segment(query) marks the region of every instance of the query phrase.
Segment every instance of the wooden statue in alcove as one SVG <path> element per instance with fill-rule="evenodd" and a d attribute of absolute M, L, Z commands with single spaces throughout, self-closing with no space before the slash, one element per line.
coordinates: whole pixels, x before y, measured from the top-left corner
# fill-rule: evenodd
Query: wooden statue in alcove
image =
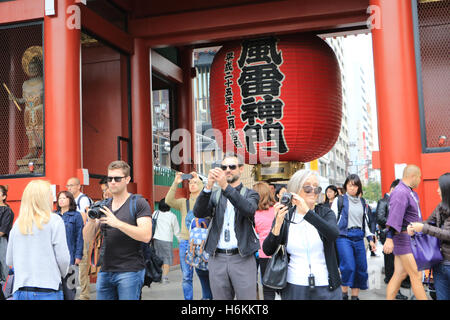
<path fill-rule="evenodd" d="M 25 104 L 24 116 L 24 120 L 28 142 L 28 153 L 21 159 L 35 159 L 44 155 L 41 153 L 43 146 L 43 109 L 44 91 L 43 68 L 43 61 L 42 46 L 32 46 L 25 51 L 22 57 L 22 65 L 24 72 L 28 75 L 29 79 L 24 82 L 22 86 L 22 98 L 17 98 L 11 93 L 9 94 L 9 98 L 18 104 Z"/>

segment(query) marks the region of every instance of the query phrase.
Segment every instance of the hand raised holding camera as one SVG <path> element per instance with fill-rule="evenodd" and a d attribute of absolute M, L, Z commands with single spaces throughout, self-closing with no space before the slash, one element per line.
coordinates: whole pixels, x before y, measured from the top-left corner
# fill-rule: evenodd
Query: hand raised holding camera
<path fill-rule="evenodd" d="M 175 181 L 177 184 L 181 183 L 183 179 L 182 178 L 183 173 L 181 172 L 177 172 L 175 177 Z"/>
<path fill-rule="evenodd" d="M 274 208 L 276 220 L 275 219 L 275 224 L 272 230 L 273 235 L 278 236 L 280 232 L 281 227 L 284 221 L 285 217 L 289 210 L 289 207 L 286 206 L 280 203 L 275 203 Z"/>
<path fill-rule="evenodd" d="M 303 215 L 307 213 L 310 209 L 303 198 L 298 195 L 294 193 L 292 193 L 293 197 L 292 198 L 292 204 L 296 206 L 297 207 L 297 211 L 298 213 Z"/>

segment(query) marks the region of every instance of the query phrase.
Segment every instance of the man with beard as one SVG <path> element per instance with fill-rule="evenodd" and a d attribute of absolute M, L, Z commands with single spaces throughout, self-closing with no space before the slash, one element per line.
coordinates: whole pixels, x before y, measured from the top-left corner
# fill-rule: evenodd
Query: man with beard
<path fill-rule="evenodd" d="M 259 194 L 253 190 L 244 188 L 240 179 L 244 169 L 242 161 L 234 154 L 226 154 L 219 168 L 210 169 L 208 176 L 208 183 L 199 196 L 194 207 L 194 216 L 200 218 L 211 216 L 210 230 L 205 245 L 205 250 L 210 256 L 208 264 L 210 281 L 213 298 L 219 300 L 233 300 L 235 296 L 239 300 L 256 300 L 256 289 L 257 271 L 255 253 L 259 248 L 259 241 L 254 230 L 254 217 L 259 201 Z M 215 182 L 220 189 L 212 191 Z"/>

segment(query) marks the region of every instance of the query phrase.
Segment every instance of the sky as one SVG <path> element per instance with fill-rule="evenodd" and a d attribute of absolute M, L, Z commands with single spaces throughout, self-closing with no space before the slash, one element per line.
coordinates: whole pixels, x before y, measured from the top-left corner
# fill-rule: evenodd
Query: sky
<path fill-rule="evenodd" d="M 357 61 L 362 65 L 366 79 L 365 80 L 367 85 L 366 89 L 368 93 L 367 98 L 372 108 L 372 120 L 374 144 L 374 151 L 379 150 L 378 143 L 377 117 L 376 110 L 376 100 L 374 76 L 373 56 L 372 45 L 372 38 L 370 32 L 369 34 L 349 35 L 343 39 L 343 52 L 344 56 L 348 56 L 349 60 L 353 61 Z"/>

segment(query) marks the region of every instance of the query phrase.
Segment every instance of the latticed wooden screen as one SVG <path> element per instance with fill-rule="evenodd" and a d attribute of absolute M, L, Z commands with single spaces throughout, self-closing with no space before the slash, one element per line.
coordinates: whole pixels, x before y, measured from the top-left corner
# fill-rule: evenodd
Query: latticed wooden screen
<path fill-rule="evenodd" d="M 25 24 L 0 26 L 0 149 L 0 176 L 11 175 L 36 174 L 43 173 L 44 155 L 44 68 L 43 45 L 43 31 L 42 22 Z"/>
<path fill-rule="evenodd" d="M 426 0 L 418 1 L 418 14 L 419 34 L 423 96 L 423 122 L 426 136 L 426 148 L 442 148 L 442 151 L 447 151 L 450 147 L 450 101 L 449 97 L 450 89 L 450 0 L 444 0 L 435 1 Z"/>

